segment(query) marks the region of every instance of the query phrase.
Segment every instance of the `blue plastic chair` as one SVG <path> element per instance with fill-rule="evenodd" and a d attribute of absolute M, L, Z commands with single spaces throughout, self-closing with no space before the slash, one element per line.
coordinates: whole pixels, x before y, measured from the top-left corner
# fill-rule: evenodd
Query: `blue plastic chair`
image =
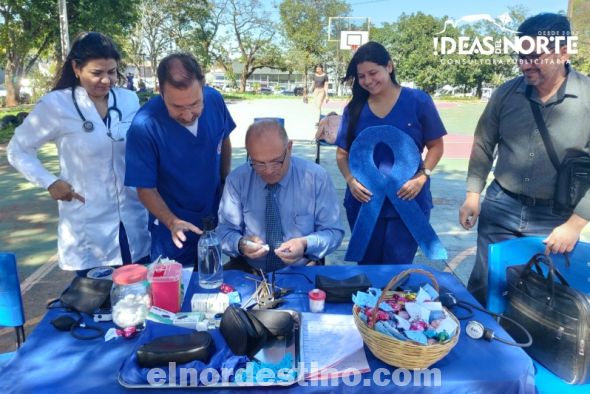
<path fill-rule="evenodd" d="M 327 147 L 330 146 L 334 146 L 334 144 L 331 144 L 329 143 L 324 140 L 317 140 L 316 143 L 316 155 L 315 162 L 316 164 L 320 164 L 320 155 L 321 147 L 323 146 Z"/>
<path fill-rule="evenodd" d="M 497 313 L 502 313 L 506 306 L 506 299 L 502 296 L 506 290 L 506 267 L 514 265 L 526 264 L 535 253 L 544 253 L 545 247 L 542 241 L 544 237 L 523 237 L 489 245 L 488 262 L 489 267 L 488 284 L 488 310 Z M 567 267 L 564 255 L 551 255 L 553 262 L 572 287 L 590 294 L 590 244 L 583 242 L 578 242 L 575 248 L 569 255 L 571 265 Z M 535 376 L 535 385 L 540 393 L 569 393 L 573 394 L 590 393 L 590 384 L 580 385 L 569 385 L 546 369 L 540 364 L 534 361 L 536 371 Z"/>
<path fill-rule="evenodd" d="M 254 118 L 254 122 L 265 121 L 270 120 L 278 122 L 281 126 L 285 127 L 285 122 L 284 118 L 276 117 L 261 117 L 259 118 Z"/>
<path fill-rule="evenodd" d="M 16 346 L 18 349 L 25 340 L 25 335 L 24 326 L 25 320 L 22 299 L 20 289 L 20 282 L 18 277 L 15 254 L 0 252 L 0 326 L 7 327 L 14 327 L 17 341 Z M 0 354 L 0 367 L 8 362 L 14 354 L 14 352 Z"/>

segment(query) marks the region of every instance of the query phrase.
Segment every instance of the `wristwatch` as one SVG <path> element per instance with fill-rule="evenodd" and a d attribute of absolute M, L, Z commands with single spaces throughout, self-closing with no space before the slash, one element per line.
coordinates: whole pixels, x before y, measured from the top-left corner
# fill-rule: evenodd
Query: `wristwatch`
<path fill-rule="evenodd" d="M 431 178 L 430 177 L 432 173 L 432 170 L 428 169 L 429 168 L 422 167 L 420 170 L 420 172 L 424 174 L 427 178 Z"/>

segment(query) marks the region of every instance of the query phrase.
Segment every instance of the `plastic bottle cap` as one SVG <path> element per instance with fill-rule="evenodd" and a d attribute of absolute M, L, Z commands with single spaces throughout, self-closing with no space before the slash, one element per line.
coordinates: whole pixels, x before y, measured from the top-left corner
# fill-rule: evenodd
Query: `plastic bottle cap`
<path fill-rule="evenodd" d="M 113 273 L 112 278 L 114 283 L 120 285 L 125 285 L 141 281 L 146 280 L 147 276 L 148 270 L 145 266 L 137 264 L 130 264 L 132 265 L 127 265 L 117 268 Z"/>
<path fill-rule="evenodd" d="M 323 290 L 317 289 L 312 289 L 308 294 L 309 298 L 312 300 L 325 300 L 326 296 L 326 294 Z"/>
<path fill-rule="evenodd" d="M 215 230 L 215 218 L 211 216 L 208 216 L 203 219 L 203 231 L 211 231 Z"/>
<path fill-rule="evenodd" d="M 107 266 L 102 266 L 104 267 L 99 267 L 92 269 L 87 273 L 87 277 L 90 278 L 97 279 L 112 280 L 112 275 L 115 269 L 113 267 Z"/>

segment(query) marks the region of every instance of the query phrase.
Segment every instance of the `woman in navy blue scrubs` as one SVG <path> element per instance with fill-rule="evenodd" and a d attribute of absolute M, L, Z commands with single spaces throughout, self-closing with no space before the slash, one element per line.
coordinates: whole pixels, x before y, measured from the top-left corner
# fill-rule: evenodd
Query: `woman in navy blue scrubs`
<path fill-rule="evenodd" d="M 369 42 L 358 48 L 349 64 L 343 81 L 352 83 L 353 97 L 345 108 L 336 143 L 338 145 L 337 158 L 338 166 L 347 183 L 347 188 L 344 203 L 351 230 L 354 226 L 362 203 L 367 203 L 373 194 L 351 174 L 349 167 L 349 150 L 352 143 L 361 131 L 368 127 L 383 125 L 391 125 L 407 133 L 415 142 L 421 153 L 426 147 L 426 154 L 415 175 L 397 191 L 397 195 L 404 200 L 415 200 L 428 218 L 432 207 L 432 199 L 430 191 L 430 175 L 442 156 L 444 147 L 443 140 L 446 131 L 433 102 L 429 95 L 422 91 L 401 86 L 396 82 L 394 66 L 389 54 L 383 46 L 375 42 Z M 359 264 L 407 264 L 412 262 L 417 249 L 417 243 L 409 232 L 393 205 L 386 198 L 366 252 Z M 374 157 L 377 167 L 385 174 L 390 171 L 394 160 L 392 150 L 384 144 L 378 144 L 375 150 Z"/>

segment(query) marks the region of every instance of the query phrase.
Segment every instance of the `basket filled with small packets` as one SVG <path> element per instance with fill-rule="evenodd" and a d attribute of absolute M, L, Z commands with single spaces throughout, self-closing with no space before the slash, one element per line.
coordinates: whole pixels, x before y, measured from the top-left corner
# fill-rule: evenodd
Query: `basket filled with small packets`
<path fill-rule="evenodd" d="M 455 316 L 437 301 L 439 289 L 438 283 L 431 272 L 419 269 L 409 269 L 392 278 L 383 290 L 369 289 L 368 293 L 357 292 L 353 299 L 353 315 L 356 326 L 360 332 L 365 344 L 378 359 L 392 366 L 409 369 L 425 369 L 445 357 L 458 342 L 460 332 L 459 323 Z M 423 274 L 433 283 L 421 286 L 417 292 L 405 291 L 390 291 L 411 274 Z"/>

